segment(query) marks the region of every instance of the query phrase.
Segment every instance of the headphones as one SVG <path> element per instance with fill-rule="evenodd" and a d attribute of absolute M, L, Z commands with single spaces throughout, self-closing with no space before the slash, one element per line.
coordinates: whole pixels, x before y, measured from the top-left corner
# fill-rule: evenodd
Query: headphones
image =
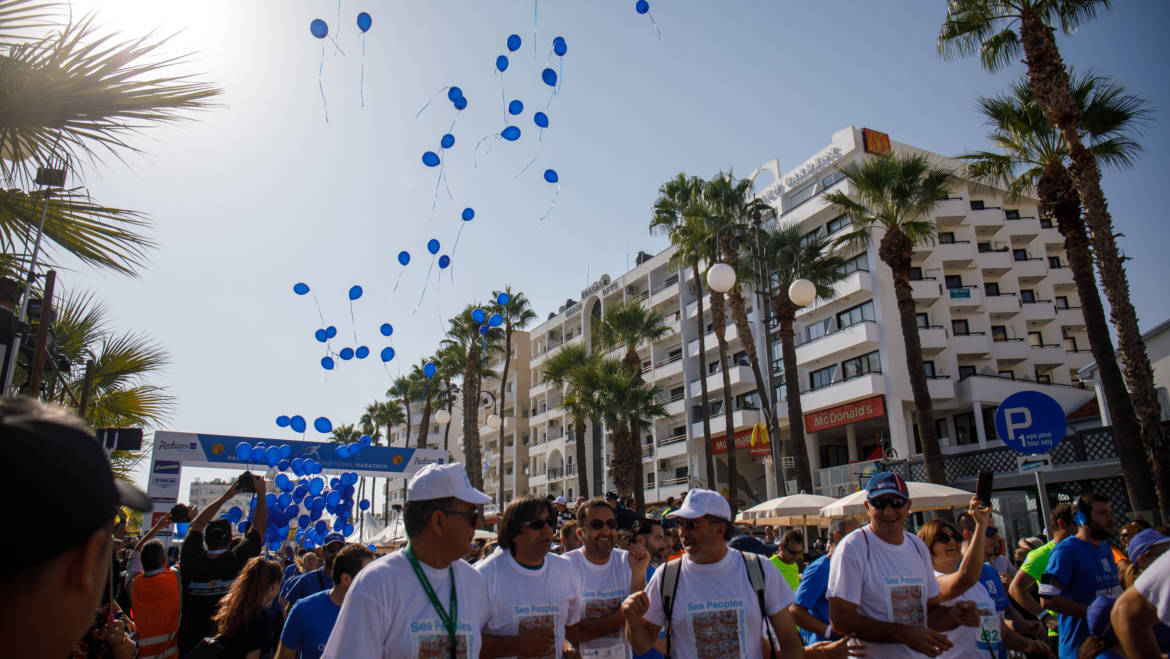
<path fill-rule="evenodd" d="M 1087 524 L 1087 520 L 1085 516 L 1082 512 L 1078 510 L 1073 516 L 1073 520 L 1076 525 L 1082 526 Z"/>

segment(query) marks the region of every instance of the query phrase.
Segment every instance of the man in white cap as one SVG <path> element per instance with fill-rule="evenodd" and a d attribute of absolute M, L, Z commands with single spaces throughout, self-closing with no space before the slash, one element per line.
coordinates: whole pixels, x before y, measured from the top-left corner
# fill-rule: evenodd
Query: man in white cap
<path fill-rule="evenodd" d="M 574 512 L 568 509 L 567 504 L 567 499 L 563 496 L 558 496 L 554 502 L 558 520 L 558 527 L 567 521 L 574 519 Z"/>
<path fill-rule="evenodd" d="M 733 530 L 729 504 L 718 492 L 696 488 L 690 491 L 680 508 L 668 514 L 679 522 L 685 555 L 657 569 L 645 590 L 631 594 L 622 605 L 627 637 L 636 653 L 647 653 L 662 626 L 666 624 L 668 655 L 682 658 L 719 656 L 764 657 L 764 643 L 772 643 L 773 630 L 778 643 L 781 657 L 803 657 L 802 643 L 788 608 L 795 597 L 778 571 L 752 554 L 744 554 L 726 544 Z"/>
<path fill-rule="evenodd" d="M 476 529 L 483 525 L 480 507 L 491 498 L 472 487 L 461 463 L 427 465 L 410 480 L 402 516 L 409 541 L 404 549 L 383 557 L 363 569 L 352 582 L 323 655 L 327 659 L 355 657 L 381 657 L 385 658 L 431 656 L 477 658 L 482 648 L 481 629 L 488 616 L 488 597 L 483 577 L 462 559 L 468 552 Z"/>

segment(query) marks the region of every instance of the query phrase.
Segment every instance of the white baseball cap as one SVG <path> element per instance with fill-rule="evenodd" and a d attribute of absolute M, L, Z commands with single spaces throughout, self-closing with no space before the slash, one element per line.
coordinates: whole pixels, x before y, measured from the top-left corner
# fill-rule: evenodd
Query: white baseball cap
<path fill-rule="evenodd" d="M 429 464 L 420 469 L 410 480 L 407 489 L 407 501 L 421 501 L 453 497 L 471 504 L 480 505 L 491 502 L 491 498 L 472 486 L 463 465 L 458 462 L 448 464 Z"/>
<path fill-rule="evenodd" d="M 688 493 L 681 507 L 666 514 L 667 518 L 695 519 L 708 515 L 722 519 L 730 522 L 731 518 L 730 506 L 724 497 L 715 491 L 699 488 L 693 488 Z"/>
<path fill-rule="evenodd" d="M 565 497 L 561 496 L 558 496 L 555 501 L 556 504 L 565 505 L 567 505 L 567 501 Z"/>

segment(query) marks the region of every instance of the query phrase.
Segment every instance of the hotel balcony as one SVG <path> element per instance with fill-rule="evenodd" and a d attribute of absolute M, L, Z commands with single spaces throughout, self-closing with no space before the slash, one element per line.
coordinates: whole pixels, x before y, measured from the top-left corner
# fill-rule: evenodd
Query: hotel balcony
<path fill-rule="evenodd" d="M 654 378 L 659 380 L 673 376 L 681 373 L 683 366 L 681 348 L 678 354 L 664 358 L 654 363 L 653 368 Z M 671 349 L 680 348 L 682 346 L 677 346 Z"/>
<path fill-rule="evenodd" d="M 943 268 L 960 269 L 966 269 L 974 263 L 976 256 L 975 246 L 969 241 L 955 241 L 948 243 L 939 243 L 933 249 L 929 258 L 933 260 L 941 260 Z"/>
<path fill-rule="evenodd" d="M 967 334 L 959 334 L 951 337 L 949 345 L 960 358 L 967 357 L 981 357 L 990 353 L 991 342 L 986 333 L 980 332 L 972 332 Z"/>
<path fill-rule="evenodd" d="M 1029 243 L 1039 235 L 1041 231 L 1041 226 L 1039 220 L 1034 217 L 1021 217 L 1018 219 L 1005 221 L 1007 233 L 1014 245 L 1021 245 Z"/>
<path fill-rule="evenodd" d="M 1028 322 L 1029 326 L 1038 325 L 1045 325 L 1053 321 L 1056 316 L 1056 310 L 1052 300 L 1036 300 L 1031 302 L 1023 301 L 1021 307 L 1021 317 Z"/>
<path fill-rule="evenodd" d="M 707 353 L 718 350 L 718 342 L 713 329 L 704 336 L 705 346 Z M 733 322 L 729 322 L 725 333 L 726 339 L 729 344 L 736 342 L 738 339 L 738 335 L 736 327 Z M 687 357 L 697 357 L 699 352 L 699 341 L 696 339 L 689 342 L 687 352 Z M 729 309 L 729 321 L 732 321 Z"/>
<path fill-rule="evenodd" d="M 1063 365 L 1068 358 L 1068 355 L 1063 346 L 1059 344 L 1043 344 L 1029 346 L 1028 357 L 1036 367 L 1055 367 Z"/>
<path fill-rule="evenodd" d="M 731 412 L 736 431 L 751 427 L 756 424 L 763 422 L 763 416 L 759 410 L 742 409 Z M 710 429 L 713 437 L 726 433 L 726 416 L 722 410 L 710 416 Z M 692 424 L 692 434 L 699 437 L 703 436 L 702 420 Z M 684 447 L 686 442 L 680 442 Z"/>
<path fill-rule="evenodd" d="M 798 364 L 803 365 L 819 360 L 829 358 L 841 352 L 855 348 L 863 348 L 876 349 L 880 342 L 880 331 L 876 322 L 872 321 L 864 321 L 848 327 L 841 329 L 796 346 L 796 356 Z"/>
<path fill-rule="evenodd" d="M 981 290 L 972 286 L 964 286 L 962 287 L 947 288 L 947 293 L 950 305 L 952 309 L 959 310 L 965 309 L 970 310 L 982 306 L 983 300 L 983 294 Z"/>
<path fill-rule="evenodd" d="M 942 287 L 940 282 L 935 278 L 923 278 L 922 280 L 911 280 L 912 295 L 915 300 L 928 301 L 932 302 L 942 297 Z"/>
<path fill-rule="evenodd" d="M 965 223 L 970 226 L 975 227 L 1002 227 L 1006 222 L 1004 213 L 1002 209 L 994 208 L 989 208 L 980 210 L 969 210 Z M 970 203 L 965 201 L 961 203 L 968 204 L 968 208 Z"/>
<path fill-rule="evenodd" d="M 980 251 L 976 258 L 976 265 L 987 274 L 1001 274 L 1008 271 L 1012 268 L 1012 257 L 1010 251 L 1005 248 L 1001 249 L 992 249 L 985 251 Z"/>
<path fill-rule="evenodd" d="M 1046 261 L 1035 257 L 1031 257 L 1025 260 L 1014 260 L 1012 272 L 1022 281 L 1027 280 L 1034 281 L 1040 279 L 1048 274 L 1048 269 Z"/>
<path fill-rule="evenodd" d="M 955 388 L 954 383 L 949 376 L 934 376 L 928 378 L 928 390 L 930 397 L 934 400 L 948 400 L 955 397 Z"/>
<path fill-rule="evenodd" d="M 652 288 L 649 304 L 652 308 L 668 300 L 677 295 L 679 278 L 678 273 L 670 276 L 660 284 Z"/>
<path fill-rule="evenodd" d="M 918 330 L 922 350 L 928 352 L 935 352 L 940 351 L 948 347 L 949 343 L 948 331 L 942 326 L 932 325 L 924 327 L 920 326 Z"/>
<path fill-rule="evenodd" d="M 687 454 L 687 437 L 685 433 L 675 435 L 663 436 L 656 438 L 656 454 L 659 459 L 664 459 Z M 701 423 L 699 425 L 701 429 Z"/>
<path fill-rule="evenodd" d="M 1022 338 L 1002 338 L 993 341 L 993 357 L 1002 362 L 1018 362 L 1027 358 L 1030 350 L 1029 346 L 1026 340 Z"/>
<path fill-rule="evenodd" d="M 1063 327 L 1085 328 L 1085 323 L 1082 307 L 1075 307 L 1055 308 L 1055 320 Z"/>
<path fill-rule="evenodd" d="M 879 373 L 869 373 L 864 375 L 846 380 L 837 381 L 819 389 L 804 391 L 801 395 L 801 402 L 803 410 L 815 410 L 872 395 L 886 393 L 884 377 Z"/>
<path fill-rule="evenodd" d="M 985 295 L 984 309 L 990 314 L 1001 317 L 1009 316 L 1020 312 L 1021 306 L 1018 296 L 1012 293 L 1002 293 L 998 295 Z"/>
<path fill-rule="evenodd" d="M 739 385 L 745 383 L 755 384 L 754 376 L 750 365 L 746 365 L 730 364 L 728 371 L 729 381 L 733 390 Z M 721 372 L 716 372 L 706 375 L 707 387 L 709 392 L 721 391 L 723 387 L 723 377 Z M 700 390 L 699 380 L 696 378 L 690 382 L 693 391 Z"/>
<path fill-rule="evenodd" d="M 868 299 L 872 298 L 874 290 L 873 276 L 870 272 L 863 270 L 855 270 L 834 286 L 835 295 L 829 300 L 816 299 L 812 304 L 801 308 L 797 311 L 796 318 L 803 318 L 816 312 L 827 305 L 831 305 L 835 308 L 844 308 Z"/>
<path fill-rule="evenodd" d="M 1048 283 L 1055 287 L 1074 287 L 1075 283 L 1071 268 L 1065 266 L 1049 268 L 1048 275 Z"/>

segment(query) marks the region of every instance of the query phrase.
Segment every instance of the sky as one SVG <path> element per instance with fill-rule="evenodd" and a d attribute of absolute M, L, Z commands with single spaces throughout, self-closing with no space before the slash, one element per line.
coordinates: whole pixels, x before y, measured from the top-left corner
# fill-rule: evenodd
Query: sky
<path fill-rule="evenodd" d="M 635 14 L 633 1 L 582 2 L 542 0 L 531 1 L 272 0 L 180 2 L 151 0 L 75 0 L 75 15 L 96 8 L 100 25 L 128 36 L 171 35 L 165 52 L 191 55 L 177 70 L 223 88 L 219 106 L 175 124 L 148 128 L 130 140 L 142 153 L 85 164 L 79 179 L 97 202 L 149 214 L 158 247 L 135 278 L 92 270 L 61 257 L 58 287 L 89 289 L 109 308 L 116 327 L 152 336 L 170 352 L 171 364 L 153 379 L 177 397 L 177 410 L 162 429 L 271 438 L 300 438 L 273 423 L 278 415 L 326 416 L 336 424 L 356 421 L 367 404 L 382 399 L 391 379 L 436 348 L 451 314 L 507 285 L 527 295 L 541 320 L 598 277 L 625 273 L 639 250 L 655 253 L 668 243 L 646 230 L 657 187 L 679 172 L 706 177 L 729 170 L 742 177 L 776 157 L 786 172 L 830 143 L 832 133 L 850 125 L 883 131 L 898 141 L 950 156 L 990 147 L 975 98 L 1002 92 L 1024 71 L 1021 63 L 991 75 L 974 60 L 943 61 L 935 46 L 946 2 L 651 1 L 650 16 Z M 1104 187 L 1128 262 L 1132 296 L 1144 330 L 1170 318 L 1163 287 L 1170 274 L 1164 251 L 1170 228 L 1160 190 L 1170 165 L 1170 82 L 1164 64 L 1170 60 L 1170 2 L 1122 3 L 1058 42 L 1068 64 L 1115 77 L 1149 104 L 1152 116 L 1139 139 L 1145 148 L 1132 170 L 1105 172 Z M 332 349 L 368 345 L 374 354 L 326 373 L 314 332 L 327 324 L 339 329 Z M 449 131 L 457 141 L 442 157 L 443 180 L 420 160 Z M 453 262 L 442 273 L 425 247 L 433 237 Z M 460 86 L 469 107 L 458 113 L 442 91 Z M 539 80 L 546 63 L 561 74 L 556 92 Z M 308 29 L 317 17 L 329 23 L 330 36 L 318 41 Z M 515 143 L 496 138 L 507 124 L 522 129 Z M 551 125 L 541 132 L 532 122 L 534 110 L 546 111 Z M 373 27 L 361 36 L 354 17 L 368 11 Z M 523 113 L 505 117 L 504 101 L 522 100 Z M 554 36 L 567 40 L 563 59 L 550 53 Z M 385 366 L 376 356 L 388 344 L 398 355 Z M 345 293 L 357 283 L 365 292 L 351 307 Z M 524 41 L 514 54 L 505 47 L 510 33 Z M 295 296 L 295 282 L 307 283 L 315 295 Z M 511 60 L 502 77 L 494 65 L 501 53 Z M 377 332 L 384 321 L 395 327 L 389 340 Z M 395 258 L 403 249 L 413 257 L 406 269 Z M 559 185 L 544 181 L 545 169 L 557 171 Z M 471 223 L 459 220 L 464 207 L 476 210 Z"/>

